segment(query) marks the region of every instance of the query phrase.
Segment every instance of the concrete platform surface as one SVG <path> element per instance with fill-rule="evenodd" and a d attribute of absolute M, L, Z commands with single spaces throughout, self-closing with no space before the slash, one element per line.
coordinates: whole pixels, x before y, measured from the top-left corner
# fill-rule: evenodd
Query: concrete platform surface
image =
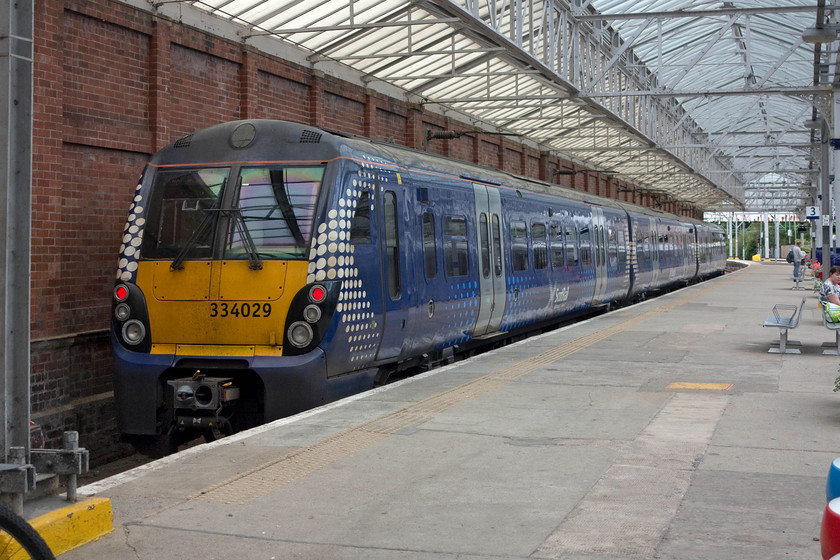
<path fill-rule="evenodd" d="M 411 560 L 510 559 L 812 559 L 821 557 L 819 537 L 828 468 L 840 452 L 840 395 L 832 392 L 840 358 L 822 354 L 821 343 L 835 338 L 823 325 L 813 291 L 794 291 L 790 264 L 754 263 L 744 270 L 534 338 L 361 395 L 187 451 L 79 489 L 79 495 L 110 499 L 116 530 L 63 555 L 62 559 L 381 559 Z M 774 303 L 798 304 L 804 294 L 808 299 L 801 323 L 789 338 L 802 341 L 801 354 L 768 354 L 779 329 L 761 327 Z"/>

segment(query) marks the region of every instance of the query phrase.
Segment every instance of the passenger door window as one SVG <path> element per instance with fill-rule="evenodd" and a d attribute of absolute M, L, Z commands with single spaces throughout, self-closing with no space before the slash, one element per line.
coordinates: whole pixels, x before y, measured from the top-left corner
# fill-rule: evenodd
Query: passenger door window
<path fill-rule="evenodd" d="M 383 196 L 386 265 L 388 280 L 389 297 L 393 300 L 400 300 L 401 294 L 400 256 L 399 247 L 398 216 L 397 201 L 394 191 L 386 191 Z"/>
<path fill-rule="evenodd" d="M 481 255 L 482 275 L 483 278 L 490 278 L 490 249 L 487 214 L 482 212 L 479 217 L 479 239 Z"/>
<path fill-rule="evenodd" d="M 501 238 L 500 227 L 500 219 L 498 214 L 492 214 L 492 231 L 494 255 L 494 275 L 497 277 L 501 277 L 503 271 Z"/>

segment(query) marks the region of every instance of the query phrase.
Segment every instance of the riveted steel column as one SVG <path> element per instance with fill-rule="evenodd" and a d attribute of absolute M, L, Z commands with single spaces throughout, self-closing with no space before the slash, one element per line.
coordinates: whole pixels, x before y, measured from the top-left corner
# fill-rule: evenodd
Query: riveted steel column
<path fill-rule="evenodd" d="M 23 447 L 27 460 L 29 455 L 30 369 L 30 268 L 32 144 L 33 69 L 33 0 L 0 0 L 0 281 L 0 353 L 2 370 L 0 374 L 4 403 L 0 436 L 3 446 L 2 462 L 9 463 L 10 447 Z"/>
<path fill-rule="evenodd" d="M 833 89 L 832 92 L 831 130 L 832 130 L 830 146 L 832 148 L 830 152 L 831 176 L 834 177 L 833 182 L 833 207 L 835 219 L 834 227 L 835 233 L 835 248 L 840 242 L 840 172 L 840 146 L 837 146 L 834 139 L 840 139 L 840 97 L 838 94 L 838 89 Z M 829 267 L 825 267 L 824 270 L 828 271 Z"/>
<path fill-rule="evenodd" d="M 829 140 L 830 130 L 829 124 L 822 115 L 820 149 L 821 154 L 820 163 L 819 191 L 821 196 L 820 220 L 821 224 L 819 228 L 821 235 L 822 262 L 824 273 L 823 279 L 827 279 L 827 274 L 831 266 L 831 214 L 829 172 L 830 152 Z"/>

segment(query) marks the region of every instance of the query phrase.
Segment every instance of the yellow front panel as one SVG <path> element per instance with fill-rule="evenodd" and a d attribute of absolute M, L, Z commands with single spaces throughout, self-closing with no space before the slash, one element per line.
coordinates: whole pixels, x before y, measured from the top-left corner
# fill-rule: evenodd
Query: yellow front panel
<path fill-rule="evenodd" d="M 282 345 L 287 311 L 293 297 L 305 284 L 308 261 L 263 261 L 263 270 L 250 270 L 247 261 L 210 261 L 209 272 L 203 275 L 195 274 L 180 275 L 183 271 L 168 271 L 169 261 L 141 261 L 137 277 L 138 285 L 146 295 L 154 353 L 172 350 L 174 345 L 194 345 L 193 349 L 178 349 L 178 354 L 209 355 L 226 355 L 223 350 L 207 349 L 214 346 L 248 347 L 249 356 L 255 354 L 254 346 L 268 346 L 276 348 Z M 182 284 L 191 282 L 199 283 L 203 286 L 208 282 L 207 297 L 199 299 L 200 289 Z M 204 265 L 204 262 L 188 262 L 184 264 Z M 242 349 L 231 348 L 234 355 Z M 258 354 L 269 354 L 264 348 Z"/>
<path fill-rule="evenodd" d="M 228 345 L 224 346 L 214 345 L 196 345 L 180 344 L 176 346 L 176 353 L 179 355 L 204 356 L 246 357 L 254 355 L 254 346 L 240 346 Z"/>
<path fill-rule="evenodd" d="M 153 270 L 154 280 L 153 291 L 144 291 L 147 297 L 152 293 L 155 299 L 170 301 L 207 301 L 210 297 L 212 266 L 212 261 L 186 261 L 182 263 L 182 270 L 170 270 L 171 261 L 155 261 Z"/>
<path fill-rule="evenodd" d="M 276 301 L 282 296 L 285 281 L 287 261 L 264 261 L 262 270 L 251 270 L 248 261 L 234 260 L 226 260 L 216 264 L 220 267 L 219 282 L 219 300 Z"/>

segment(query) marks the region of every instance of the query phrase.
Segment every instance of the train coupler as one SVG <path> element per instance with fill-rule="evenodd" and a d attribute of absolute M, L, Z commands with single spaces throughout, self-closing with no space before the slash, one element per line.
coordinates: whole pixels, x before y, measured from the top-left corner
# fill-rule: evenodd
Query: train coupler
<path fill-rule="evenodd" d="M 193 376 L 171 380 L 167 382 L 174 389 L 173 400 L 173 407 L 176 411 L 184 409 L 195 411 L 218 411 L 238 400 L 240 396 L 240 389 L 234 383 L 233 378 L 206 377 L 197 370 Z"/>

